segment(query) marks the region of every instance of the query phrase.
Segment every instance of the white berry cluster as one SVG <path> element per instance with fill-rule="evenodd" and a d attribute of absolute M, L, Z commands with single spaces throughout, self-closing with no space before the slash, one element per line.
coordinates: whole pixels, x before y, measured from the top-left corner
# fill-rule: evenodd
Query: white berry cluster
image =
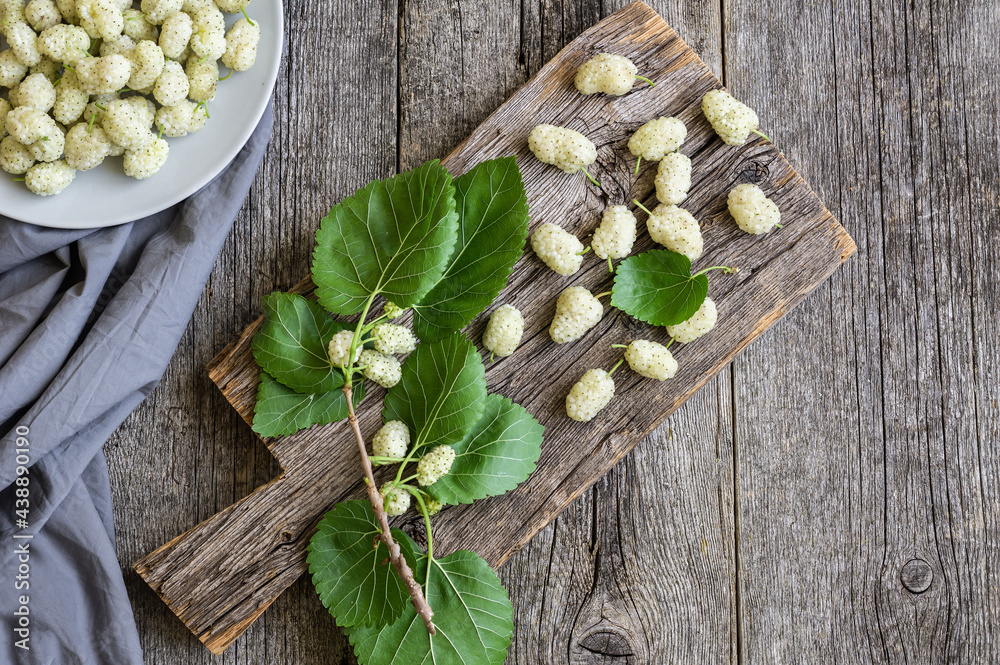
<path fill-rule="evenodd" d="M 402 421 L 394 420 L 386 423 L 374 436 L 372 444 L 373 454 L 378 457 L 400 459 L 405 457 L 410 443 L 410 433 L 408 428 Z"/>
<path fill-rule="evenodd" d="M 584 422 L 592 420 L 613 398 L 615 390 L 615 384 L 609 373 L 602 369 L 591 369 L 586 372 L 578 382 L 574 384 L 566 398 L 565 404 L 568 417 L 574 420 Z"/>
<path fill-rule="evenodd" d="M 687 129 L 682 121 L 673 117 L 661 117 L 650 121 L 641 126 L 632 136 L 629 141 L 628 146 L 631 153 L 638 158 L 649 161 L 661 161 L 665 156 L 678 150 L 687 136 Z"/>
<path fill-rule="evenodd" d="M 549 330 L 550 337 L 555 342 L 560 344 L 572 342 L 578 339 L 600 322 L 603 316 L 603 304 L 586 289 L 581 287 L 567 287 L 560 295 L 557 300 L 555 314 Z"/>
<path fill-rule="evenodd" d="M 728 209 L 739 227 L 747 233 L 755 235 L 766 234 L 780 224 L 781 215 L 777 206 L 757 185 L 749 184 L 740 184 L 728 194 Z"/>
<path fill-rule="evenodd" d="M 577 272 L 582 264 L 584 247 L 581 241 L 576 237 L 555 224 L 543 223 L 533 232 L 530 240 L 533 251 L 550 269 L 563 276 L 568 276 Z"/>
<path fill-rule="evenodd" d="M 366 378 L 385 388 L 390 388 L 398 383 L 401 378 L 401 364 L 394 356 L 385 354 L 369 349 L 364 349 L 361 354 L 358 362 L 363 369 L 363 373 Z"/>
<path fill-rule="evenodd" d="M 411 499 L 409 492 L 405 489 L 397 486 L 391 482 L 386 482 L 380 489 L 380 493 L 383 499 L 385 513 L 390 516 L 396 516 L 404 514 L 408 509 L 410 505 Z"/>
<path fill-rule="evenodd" d="M 523 316 L 517 308 L 510 304 L 506 304 L 494 310 L 491 315 L 483 336 L 483 346 L 498 357 L 507 357 L 513 354 L 520 343 L 523 335 L 525 323 Z"/>
<path fill-rule="evenodd" d="M 693 261 L 700 257 L 703 251 L 703 239 L 698 222 L 689 211 L 674 205 L 661 204 L 652 210 L 647 220 L 647 229 L 652 240 L 670 250 L 684 255 Z"/>
<path fill-rule="evenodd" d="M 406 354 L 412 352 L 416 346 L 416 339 L 412 331 L 404 326 L 387 323 L 382 323 L 375 326 L 372 330 L 372 334 L 375 350 L 383 354 Z"/>
<path fill-rule="evenodd" d="M 689 343 L 709 332 L 715 325 L 718 318 L 718 310 L 711 298 L 706 297 L 703 303 L 694 315 L 682 323 L 672 326 L 667 326 L 665 331 L 676 341 L 682 343 Z"/>
<path fill-rule="evenodd" d="M 677 363 L 667 347 L 652 341 L 642 340 L 633 340 L 627 347 L 625 353 L 625 359 L 632 370 L 644 377 L 662 381 L 673 377 L 678 369 Z"/>
<path fill-rule="evenodd" d="M 608 208 L 603 212 L 601 222 L 594 233 L 591 245 L 596 255 L 603 259 L 622 259 L 630 254 L 637 235 L 637 221 L 634 214 L 624 205 L 616 205 Z"/>
<path fill-rule="evenodd" d="M 334 335 L 328 344 L 328 354 L 331 364 L 336 367 L 345 367 L 348 363 L 348 359 L 350 351 L 354 338 L 354 332 L 350 330 L 342 330 Z M 355 349 L 355 363 L 360 358 L 361 348 Z"/>
<path fill-rule="evenodd" d="M 737 100 L 724 90 L 713 90 L 705 94 L 702 103 L 702 111 L 720 138 L 729 145 L 742 145 L 746 142 L 748 135 L 759 127 L 759 118 L 753 109 Z"/>
<path fill-rule="evenodd" d="M 637 68 L 633 62 L 624 56 L 602 53 L 582 64 L 577 71 L 574 82 L 578 91 L 585 95 L 600 93 L 617 96 L 624 95 L 632 89 L 636 78 Z"/>
<path fill-rule="evenodd" d="M 162 137 L 178 138 L 200 130 L 208 118 L 207 103 L 215 98 L 219 77 L 219 61 L 233 71 L 245 71 L 254 64 L 261 26 L 244 16 L 227 31 L 223 12 L 242 12 L 250 0 L 142 0 L 138 9 L 128 0 L 29 0 L 0 0 L 0 32 L 9 47 L 0 51 L 0 92 L 6 89 L 6 99 L 0 99 L 0 168 L 11 174 L 22 175 L 30 191 L 43 196 L 61 193 L 73 180 L 76 172 L 95 168 L 108 157 L 123 156 L 125 174 L 140 181 L 157 174 L 169 156 L 169 145 Z"/>
<path fill-rule="evenodd" d="M 417 482 L 423 486 L 432 485 L 449 472 L 456 458 L 456 451 L 449 445 L 439 445 L 423 456 L 417 464 Z"/>
<path fill-rule="evenodd" d="M 692 163 L 689 157 L 680 153 L 671 153 L 660 161 L 654 183 L 657 198 L 661 203 L 669 205 L 677 205 L 685 200 L 691 187 L 692 181 Z"/>
<path fill-rule="evenodd" d="M 556 166 L 567 173 L 576 173 L 596 161 L 597 155 L 596 146 L 582 134 L 574 130 L 543 123 L 533 128 L 528 137 L 528 145 L 533 154 L 544 163 Z"/>

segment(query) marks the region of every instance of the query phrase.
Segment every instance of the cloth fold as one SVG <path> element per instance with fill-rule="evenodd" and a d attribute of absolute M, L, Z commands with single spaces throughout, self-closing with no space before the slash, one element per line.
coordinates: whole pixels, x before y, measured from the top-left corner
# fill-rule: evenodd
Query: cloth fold
<path fill-rule="evenodd" d="M 107 464 L 101 448 L 110 435 L 157 384 L 175 350 L 264 155 L 271 132 L 272 113 L 269 107 L 247 144 L 223 173 L 186 201 L 150 217 L 107 229 L 62 231 L 38 228 L 0 217 L 0 610 L 7 624 L 0 632 L 0 662 L 24 663 L 141 664 L 143 655 L 116 554 Z"/>

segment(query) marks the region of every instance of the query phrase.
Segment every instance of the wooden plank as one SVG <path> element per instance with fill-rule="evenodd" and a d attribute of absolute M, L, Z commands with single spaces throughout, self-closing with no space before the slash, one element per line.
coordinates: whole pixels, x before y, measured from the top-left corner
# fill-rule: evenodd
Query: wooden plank
<path fill-rule="evenodd" d="M 995 7 L 955 2 L 810 5 L 778 2 L 734 4 L 727 41 L 728 66 L 781 84 L 753 87 L 744 74 L 737 89 L 768 116 L 783 114 L 776 138 L 810 178 L 842 185 L 825 198 L 858 240 L 861 254 L 792 316 L 795 325 L 780 326 L 735 363 L 740 530 L 741 602 L 745 663 L 828 662 L 847 663 L 996 662 L 1000 656 L 996 633 L 1000 611 L 992 577 L 997 569 L 995 508 L 998 500 L 996 426 L 996 385 L 997 347 L 994 337 L 997 288 L 982 268 L 997 264 L 997 225 L 982 222 L 996 215 L 995 184 L 998 180 L 996 132 L 987 128 L 997 117 L 996 86 L 1000 69 L 995 47 L 976 35 L 995 34 L 1000 22 Z M 784 16 L 781 32 L 799 35 L 794 41 L 780 39 L 767 15 Z M 761 39 L 774 46 L 765 62 L 758 56 Z"/>
<path fill-rule="evenodd" d="M 705 343 L 689 345 L 676 354 L 682 366 L 675 380 L 655 387 L 629 373 L 618 381 L 619 398 L 596 423 L 580 424 L 565 419 L 561 402 L 577 375 L 563 371 L 567 367 L 609 366 L 616 354 L 609 346 L 639 334 L 663 339 L 663 331 L 651 332 L 613 311 L 580 342 L 555 349 L 545 334 L 555 295 L 571 283 L 599 288 L 609 282 L 606 267 L 595 260 L 570 280 L 557 280 L 533 258 L 521 262 L 500 301 L 514 302 L 527 316 L 526 340 L 518 354 L 490 366 L 490 387 L 522 403 L 548 427 L 538 472 L 518 490 L 501 499 L 444 511 L 436 523 L 441 552 L 471 545 L 495 565 L 504 561 L 766 328 L 782 316 L 854 252 L 854 243 L 773 145 L 758 140 L 738 150 L 723 147 L 699 113 L 701 95 L 719 83 L 699 59 L 646 5 L 635 3 L 583 34 L 495 113 L 444 161 L 456 173 L 489 156 L 516 153 L 528 187 L 533 224 L 552 219 L 584 236 L 606 204 L 650 196 L 652 170 L 634 183 L 629 175 L 633 162 L 622 157 L 628 133 L 656 114 L 678 115 L 690 126 L 686 151 L 695 158 L 695 187 L 686 204 L 704 223 L 707 251 L 701 264 L 738 263 L 742 273 L 713 281 L 712 294 L 722 313 L 722 323 Z M 313 523 L 331 503 L 358 492 L 354 462 L 329 453 L 343 437 L 340 423 L 267 443 L 284 470 L 283 476 L 136 563 L 136 570 L 212 650 L 224 649 L 303 569 L 303 550 Z M 530 159 L 524 139 L 531 127 L 544 120 L 583 129 L 600 147 L 598 174 L 605 189 L 600 195 L 580 178 L 569 178 Z M 596 51 L 608 49 L 627 55 L 661 84 L 618 99 L 584 98 L 572 91 L 570 80 L 577 66 Z M 725 210 L 725 194 L 737 181 L 758 181 L 786 213 L 786 228 L 765 238 L 749 238 L 736 229 Z M 246 419 L 252 410 L 256 372 L 248 355 L 254 325 L 211 366 L 211 376 Z M 369 408 L 362 416 L 362 431 L 375 432 L 379 411 Z M 485 322 L 481 318 L 469 327 L 477 339 Z M 487 532 L 475 527 L 485 522 L 497 526 Z M 651 247 L 644 236 L 636 250 Z M 474 544 L 467 540 L 468 533 L 479 534 Z"/>

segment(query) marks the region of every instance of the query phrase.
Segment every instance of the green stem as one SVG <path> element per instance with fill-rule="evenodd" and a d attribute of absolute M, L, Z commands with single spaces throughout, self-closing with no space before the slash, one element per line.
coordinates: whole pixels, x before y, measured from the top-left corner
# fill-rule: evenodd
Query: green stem
<path fill-rule="evenodd" d="M 226 76 L 220 78 L 219 81 L 224 81 L 231 77 L 235 70 L 231 69 L 227 75 L 226 73 Z"/>
<path fill-rule="evenodd" d="M 13 178 L 12 180 L 15 182 L 25 182 L 26 178 L 22 177 L 20 178 Z"/>
<path fill-rule="evenodd" d="M 427 508 L 423 498 L 423 492 L 414 488 L 407 486 L 406 488 L 416 499 L 420 507 L 420 511 L 424 519 L 425 525 L 425 529 L 427 536 L 427 550 L 429 559 L 433 559 L 433 539 L 431 523 Z M 429 581 L 425 580 L 425 589 Z M 428 571 L 430 567 L 428 564 Z"/>
<path fill-rule="evenodd" d="M 379 456 L 375 456 L 371 455 L 373 456 L 369 456 L 369 460 L 375 465 L 395 464 L 403 461 L 403 458 L 399 458 Z"/>
<path fill-rule="evenodd" d="M 612 291 L 607 291 L 601 293 L 594 296 L 597 300 L 608 295 L 612 295 Z"/>
<path fill-rule="evenodd" d="M 648 215 L 652 215 L 652 213 L 642 204 L 636 199 L 632 199 L 634 204 Z"/>
<path fill-rule="evenodd" d="M 375 326 L 389 318 L 387 314 L 383 314 L 378 317 L 374 319 L 366 325 L 363 332 L 367 332 L 374 328 Z"/>
<path fill-rule="evenodd" d="M 772 140 L 765 134 L 758 129 L 751 130 L 751 131 L 768 141 Z"/>
<path fill-rule="evenodd" d="M 664 348 L 667 349 L 668 349 L 675 340 L 672 336 L 671 338 L 667 343 Z"/>
<path fill-rule="evenodd" d="M 609 272 L 613 274 L 614 272 L 614 268 L 610 254 L 607 259 L 608 262 Z"/>
<path fill-rule="evenodd" d="M 575 255 L 582 256 L 588 253 L 591 249 L 589 246 L 579 252 L 575 253 Z"/>
<path fill-rule="evenodd" d="M 640 164 L 642 160 L 641 155 L 637 157 L 636 167 L 635 168 L 634 175 L 637 175 L 639 171 Z"/>
<path fill-rule="evenodd" d="M 608 373 L 609 378 L 625 360 L 624 358 L 623 358 L 618 361 Z"/>
<path fill-rule="evenodd" d="M 711 271 L 718 270 L 723 270 L 727 274 L 735 273 L 739 269 L 735 267 L 723 266 L 714 266 L 712 267 L 706 268 L 693 275 L 692 278 L 696 278 L 697 277 L 705 274 Z"/>
<path fill-rule="evenodd" d="M 612 348 L 618 348 L 627 349 L 628 347 L 628 345 L 620 344 L 614 344 L 613 343 Z"/>
<path fill-rule="evenodd" d="M 636 78 L 645 82 L 649 84 L 650 86 L 655 88 L 655 83 L 651 80 L 647 78 L 642 76 L 636 75 L 635 79 Z"/>
<path fill-rule="evenodd" d="M 357 369 L 354 365 L 356 353 L 361 339 L 366 319 L 373 302 L 377 294 L 372 293 L 366 302 L 354 334 L 348 356 L 349 360 L 348 366 L 345 370 L 345 386 L 352 386 L 353 375 Z"/>
<path fill-rule="evenodd" d="M 491 350 L 490 359 L 490 360 L 491 365 L 494 361 L 495 356 L 495 352 L 492 352 Z"/>
<path fill-rule="evenodd" d="M 245 10 L 245 7 L 241 7 L 240 10 L 249 25 L 254 26 L 255 26 L 255 24 L 250 18 L 247 14 Z"/>
<path fill-rule="evenodd" d="M 587 177 L 596 187 L 601 188 L 600 183 L 588 172 L 586 168 L 581 167 L 580 171 L 581 170 Z"/>

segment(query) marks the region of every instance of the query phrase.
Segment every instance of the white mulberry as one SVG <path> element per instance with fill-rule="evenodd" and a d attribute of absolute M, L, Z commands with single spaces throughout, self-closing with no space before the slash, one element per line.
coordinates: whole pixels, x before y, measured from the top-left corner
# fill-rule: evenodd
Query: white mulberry
<path fill-rule="evenodd" d="M 669 205 L 675 205 L 683 202 L 686 198 L 691 186 L 692 164 L 690 158 L 680 153 L 672 153 L 663 158 L 660 162 L 654 182 L 657 198 L 660 202 Z"/>
<path fill-rule="evenodd" d="M 675 205 L 660 204 L 652 211 L 647 220 L 647 229 L 653 241 L 673 251 L 684 255 L 693 261 L 700 257 L 703 251 L 703 239 L 698 222 L 688 211 Z"/>
<path fill-rule="evenodd" d="M 91 95 L 111 94 L 116 92 L 125 86 L 131 74 L 132 63 L 124 54 L 114 54 L 107 56 L 85 58 L 76 63 L 76 74 L 82 90 Z"/>
<path fill-rule="evenodd" d="M 219 76 L 218 61 L 210 59 L 200 63 L 197 57 L 190 57 L 187 61 L 185 70 L 189 80 L 189 97 L 197 102 L 209 102 L 215 98 Z"/>
<path fill-rule="evenodd" d="M 665 327 L 667 332 L 675 341 L 682 343 L 688 343 L 700 337 L 710 331 L 714 326 L 718 317 L 718 311 L 714 301 L 707 297 L 696 313 L 687 320 L 679 324 Z"/>
<path fill-rule="evenodd" d="M 103 128 L 112 142 L 128 150 L 133 150 L 144 147 L 153 142 L 157 137 L 149 130 L 148 113 L 126 100 L 119 99 L 109 102 L 101 120 Z"/>
<path fill-rule="evenodd" d="M 653 342 L 644 340 L 634 340 L 626 347 L 625 358 L 632 370 L 645 377 L 661 381 L 674 377 L 679 366 L 666 346 Z"/>
<path fill-rule="evenodd" d="M 140 6 L 142 12 L 150 23 L 158 25 L 164 22 L 168 16 L 182 10 L 183 0 L 142 0 Z"/>
<path fill-rule="evenodd" d="M 449 472 L 456 458 L 456 451 L 449 445 L 439 445 L 423 456 L 417 464 L 417 482 L 423 486 L 432 485 Z"/>
<path fill-rule="evenodd" d="M 525 323 L 524 318 L 517 308 L 510 304 L 506 304 L 494 310 L 491 315 L 483 336 L 483 346 L 498 357 L 507 357 L 513 354 L 520 343 L 523 335 Z"/>
<path fill-rule="evenodd" d="M 143 13 L 137 9 L 129 7 L 124 10 L 123 14 L 124 24 L 123 33 L 135 42 L 146 40 L 154 41 L 158 41 L 159 31 L 157 26 L 147 21 Z"/>
<path fill-rule="evenodd" d="M 200 58 L 211 60 L 218 60 L 227 50 L 224 15 L 214 5 L 200 9 L 192 16 L 193 24 L 193 31 L 190 42 L 190 49 Z"/>
<path fill-rule="evenodd" d="M 687 133 L 686 127 L 682 121 L 673 117 L 660 117 L 645 123 L 633 134 L 628 143 L 629 150 L 636 157 L 649 161 L 658 161 L 679 149 L 686 137 Z"/>
<path fill-rule="evenodd" d="M 401 421 L 393 420 L 383 425 L 373 438 L 372 447 L 374 456 L 399 459 L 405 457 L 410 443 L 410 433 L 406 424 Z"/>
<path fill-rule="evenodd" d="M 181 12 L 175 12 L 167 17 L 161 26 L 158 44 L 166 57 L 177 60 L 187 48 L 193 31 L 193 21 L 187 13 Z"/>
<path fill-rule="evenodd" d="M 226 34 L 226 51 L 221 57 L 223 64 L 233 70 L 242 72 L 251 68 L 254 64 L 261 32 L 259 23 L 251 23 L 244 17 L 236 22 Z"/>
<path fill-rule="evenodd" d="M 600 322 L 603 316 L 603 304 L 586 289 L 581 287 L 569 287 L 560 294 L 557 300 L 555 314 L 549 330 L 549 334 L 553 341 L 559 344 L 571 342 L 578 339 Z"/>
<path fill-rule="evenodd" d="M 416 346 L 416 338 L 410 329 L 404 326 L 387 323 L 382 323 L 375 326 L 372 330 L 373 343 L 376 351 L 385 354 L 404 354 L 412 352 Z"/>
<path fill-rule="evenodd" d="M 24 8 L 25 21 L 37 31 L 42 31 L 57 24 L 61 23 L 62 17 L 58 7 L 53 0 L 30 0 Z"/>
<path fill-rule="evenodd" d="M 54 86 L 59 79 L 60 75 L 63 68 L 62 64 L 55 61 L 43 54 L 39 63 L 29 69 L 29 74 L 43 74 Z"/>
<path fill-rule="evenodd" d="M 426 498 L 425 501 L 426 514 L 429 516 L 433 516 L 440 512 L 443 507 L 442 503 L 436 499 L 432 498 Z"/>
<path fill-rule="evenodd" d="M 169 155 L 169 145 L 167 141 L 161 138 L 155 138 L 152 142 L 142 147 L 126 151 L 124 157 L 124 170 L 126 175 L 138 180 L 143 180 L 153 176 L 162 168 Z"/>
<path fill-rule="evenodd" d="M 367 349 L 362 352 L 359 362 L 364 368 L 363 372 L 365 377 L 385 388 L 390 388 L 398 383 L 401 377 L 401 365 L 395 357 Z"/>
<path fill-rule="evenodd" d="M 128 87 L 134 90 L 140 90 L 154 85 L 165 67 L 165 58 L 161 49 L 152 41 L 145 40 L 137 43 L 131 54 L 132 72 L 128 82 Z"/>
<path fill-rule="evenodd" d="M 8 48 L 0 52 L 0 87 L 5 87 L 9 88 L 15 86 L 24 78 L 28 71 L 28 66 L 20 62 L 13 50 Z"/>
<path fill-rule="evenodd" d="M 746 141 L 748 135 L 759 127 L 759 118 L 753 109 L 737 100 L 724 90 L 713 90 L 705 94 L 702 103 L 702 109 L 705 116 L 709 121 L 715 131 L 726 144 L 733 145 L 743 145 Z"/>
<path fill-rule="evenodd" d="M 92 38 L 112 39 L 122 34 L 124 27 L 124 19 L 121 9 L 114 0 L 77 0 L 76 11 L 81 25 Z"/>
<path fill-rule="evenodd" d="M 12 107 L 8 100 L 0 98 L 0 139 L 3 139 L 7 135 L 6 124 L 5 120 L 7 115 L 12 109 Z"/>
<path fill-rule="evenodd" d="M 156 126 L 162 129 L 164 135 L 173 138 L 182 137 L 200 130 L 205 124 L 207 120 L 207 111 L 203 105 L 197 105 L 193 102 L 185 99 L 173 106 L 164 106 L 157 111 L 155 119 Z"/>
<path fill-rule="evenodd" d="M 53 60 L 71 66 L 85 58 L 89 57 L 87 51 L 91 43 L 91 38 L 84 29 L 78 26 L 65 24 L 58 24 L 45 29 L 41 34 L 38 40 L 38 46 L 41 52 Z"/>
<path fill-rule="evenodd" d="M 781 215 L 777 206 L 757 185 L 747 184 L 740 184 L 728 194 L 728 207 L 731 214 L 741 229 L 747 233 L 756 235 L 768 233 L 780 224 Z"/>
<path fill-rule="evenodd" d="M 386 301 L 383 307 L 383 313 L 390 319 L 395 319 L 400 317 L 406 310 L 402 308 L 390 301 Z"/>
<path fill-rule="evenodd" d="M 4 34 L 11 49 L 20 63 L 28 67 L 36 65 L 41 59 L 41 55 L 37 45 L 37 35 L 28 24 L 22 21 L 8 23 L 4 28 Z"/>
<path fill-rule="evenodd" d="M 396 516 L 404 514 L 408 510 L 411 501 L 411 497 L 408 491 L 402 488 L 395 486 L 391 481 L 382 485 L 380 489 L 380 493 L 383 499 L 385 513 L 390 516 Z"/>
<path fill-rule="evenodd" d="M 328 356 L 330 361 L 333 366 L 342 368 L 346 366 L 350 349 L 353 343 L 354 336 L 354 332 L 350 330 L 342 330 L 334 335 L 328 344 Z M 361 357 L 362 348 L 355 349 L 355 363 Z"/>
<path fill-rule="evenodd" d="M 66 71 L 56 88 L 56 98 L 53 110 L 53 115 L 57 121 L 65 125 L 70 125 L 80 119 L 86 108 L 89 101 L 89 95 L 80 89 L 78 81 L 74 72 Z"/>
<path fill-rule="evenodd" d="M 577 90 L 585 95 L 600 93 L 618 96 L 623 95 L 631 90 L 636 78 L 637 68 L 632 61 L 623 56 L 605 53 L 601 53 L 584 63 L 577 71 L 574 81 Z"/>
<path fill-rule="evenodd" d="M 75 171 L 62 160 L 48 163 L 37 164 L 28 169 L 25 175 L 25 183 L 30 191 L 40 196 L 49 196 L 59 194 L 72 182 L 75 176 Z"/>
<path fill-rule="evenodd" d="M 531 237 L 531 246 L 536 255 L 551 269 L 560 275 L 567 276 L 576 273 L 582 264 L 583 259 L 582 254 L 584 247 L 580 240 L 570 233 L 551 223 L 542 223 L 533 233 Z"/>
<path fill-rule="evenodd" d="M 553 165 L 568 173 L 575 173 L 596 161 L 597 153 L 595 145 L 582 134 L 574 130 L 547 124 L 542 124 L 533 128 L 528 137 L 528 145 L 533 154 L 544 163 Z"/>
<path fill-rule="evenodd" d="M 604 369 L 591 369 L 586 372 L 578 382 L 573 385 L 566 398 L 566 410 L 568 417 L 576 421 L 585 422 L 592 420 L 600 410 L 606 407 L 613 397 L 615 390 L 615 384 L 610 375 Z"/>
<path fill-rule="evenodd" d="M 591 245 L 596 255 L 602 259 L 620 259 L 628 256 L 631 251 L 637 235 L 637 221 L 634 215 L 626 206 L 619 205 L 610 207 L 604 211 L 601 222 L 594 233 Z"/>
<path fill-rule="evenodd" d="M 10 96 L 16 98 L 10 100 L 13 105 L 33 108 L 46 113 L 54 106 L 56 99 L 56 89 L 44 74 L 36 73 L 26 77 L 17 87 L 16 96 L 12 92 Z"/>
<path fill-rule="evenodd" d="M 52 118 L 39 110 L 29 107 L 18 107 L 9 112 L 6 119 L 6 128 L 9 134 L 18 142 L 26 146 L 31 154 L 32 158 L 37 161 L 50 162 L 57 160 L 63 153 L 65 138 L 63 132 Z"/>
<path fill-rule="evenodd" d="M 158 103 L 165 107 L 175 106 L 187 98 L 190 84 L 187 76 L 182 65 L 176 61 L 168 60 L 164 65 L 161 73 L 155 82 L 153 94 Z"/>
<path fill-rule="evenodd" d="M 224 12 L 233 14 L 238 13 L 250 4 L 250 0 L 216 0 L 215 4 Z"/>
<path fill-rule="evenodd" d="M 13 175 L 23 175 L 35 162 L 28 147 L 19 142 L 10 135 L 0 140 L 0 167 L 6 172 Z"/>
<path fill-rule="evenodd" d="M 72 127 L 66 135 L 65 158 L 68 165 L 78 171 L 87 171 L 101 164 L 107 156 L 111 149 L 111 143 L 100 126 L 88 127 L 87 123 L 81 122 Z"/>
<path fill-rule="evenodd" d="M 101 41 L 98 50 L 100 56 L 108 56 L 116 54 L 123 54 L 131 60 L 131 52 L 136 46 L 136 42 L 126 35 L 122 34 L 110 39 L 105 39 Z"/>

